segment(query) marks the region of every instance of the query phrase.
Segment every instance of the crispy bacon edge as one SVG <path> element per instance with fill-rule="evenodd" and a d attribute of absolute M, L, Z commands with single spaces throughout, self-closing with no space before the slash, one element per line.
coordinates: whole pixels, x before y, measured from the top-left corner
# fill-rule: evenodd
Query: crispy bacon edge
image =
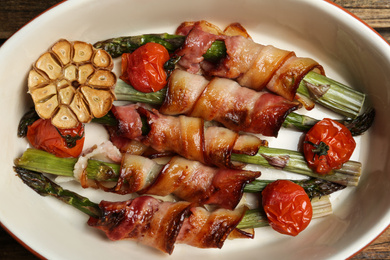
<path fill-rule="evenodd" d="M 208 127 L 204 127 L 204 120 L 200 118 L 181 116 L 177 117 L 162 115 L 156 109 L 149 110 L 135 104 L 124 106 L 128 109 L 137 111 L 137 113 L 126 113 L 131 117 L 122 121 L 130 121 L 134 116 L 136 121 L 138 117 L 145 116 L 150 130 L 147 134 L 135 138 L 149 149 L 144 151 L 143 156 L 154 157 L 158 156 L 171 155 L 175 153 L 191 160 L 196 160 L 207 165 L 212 165 L 225 168 L 240 169 L 245 166 L 243 164 L 232 162 L 230 158 L 233 152 L 254 155 L 261 146 L 266 146 L 268 143 L 253 135 L 247 134 L 239 134 L 226 128 L 214 126 Z M 119 135 L 115 128 L 109 128 L 110 140 L 117 146 L 121 148 L 126 147 L 131 140 L 125 137 Z M 153 154 L 150 149 L 153 149 L 156 153 Z M 123 149 L 122 152 L 128 151 Z M 121 118 L 116 119 L 121 120 Z"/>
<path fill-rule="evenodd" d="M 103 231 L 109 239 L 115 241 L 125 239 L 129 239 L 159 250 L 168 254 L 172 254 L 175 243 L 186 244 L 200 248 L 221 248 L 227 238 L 254 238 L 253 232 L 248 232 L 236 229 L 236 227 L 243 217 L 247 207 L 242 207 L 233 211 L 224 209 L 220 209 L 210 212 L 201 207 L 193 207 L 189 202 L 167 202 L 148 196 L 141 196 L 131 200 L 120 202 L 114 202 L 102 201 L 98 204 L 103 214 L 98 218 L 90 217 L 87 223 L 90 226 Z"/>

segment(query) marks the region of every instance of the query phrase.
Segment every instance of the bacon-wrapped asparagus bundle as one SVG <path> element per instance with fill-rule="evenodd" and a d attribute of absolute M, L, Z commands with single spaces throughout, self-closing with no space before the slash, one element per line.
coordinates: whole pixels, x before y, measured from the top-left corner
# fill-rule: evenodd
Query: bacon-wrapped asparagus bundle
<path fill-rule="evenodd" d="M 187 160 L 181 157 L 176 157 L 170 161 L 166 165 L 158 163 L 154 160 L 139 156 L 127 154 L 123 157 L 113 144 L 108 141 L 92 148 L 90 152 L 78 158 L 62 158 L 41 150 L 31 148 L 26 150 L 21 157 L 14 161 L 16 167 L 58 176 L 72 177 L 80 182 L 83 187 L 102 188 L 106 190 L 126 194 L 133 191 L 144 194 L 167 195 L 169 191 L 185 198 L 193 193 L 194 197 L 187 200 L 196 203 L 211 203 L 218 204 L 223 207 L 227 205 L 234 205 L 234 201 L 238 201 L 242 194 L 241 192 L 254 193 L 260 192 L 273 180 L 253 179 L 261 173 L 255 171 L 227 170 L 204 166 L 198 162 Z M 291 180 L 304 188 L 310 198 L 325 196 L 342 189 L 347 186 L 316 178 L 306 178 L 302 180 Z M 232 194 L 226 195 L 226 191 L 218 191 L 227 187 L 232 190 Z M 198 182 L 200 187 L 193 189 Z M 191 180 L 195 183 L 185 183 Z M 296 173 L 303 173 L 297 169 Z M 191 191 L 184 191 L 187 187 Z M 232 202 L 225 201 L 225 197 Z"/>
<path fill-rule="evenodd" d="M 189 73 L 182 70 L 175 70 L 170 77 L 165 101 L 160 109 L 161 114 L 174 115 L 183 114 L 189 116 L 199 117 L 209 121 L 213 120 L 222 124 L 226 127 L 232 130 L 260 134 L 267 136 L 277 136 L 279 130 L 288 114 L 295 110 L 299 107 L 299 103 L 289 101 L 279 96 L 265 92 L 259 92 L 246 88 L 242 87 L 236 82 L 232 80 L 220 78 L 214 78 L 210 81 L 206 80 L 203 76 Z"/>
<path fill-rule="evenodd" d="M 324 74 L 323 67 L 311 58 L 306 58 L 296 57 L 295 53 L 291 51 L 282 50 L 270 45 L 267 46 L 255 43 L 241 26 L 235 26 L 236 30 L 228 30 L 223 32 L 215 26 L 204 21 L 196 22 L 184 22 L 178 28 L 175 34 L 187 36 L 185 42 L 176 53 L 183 58 L 178 63 L 192 73 L 197 73 L 201 66 L 207 75 L 236 79 L 243 86 L 251 88 L 259 91 L 265 88 L 289 100 L 293 100 L 300 82 L 309 71 L 316 70 L 319 74 Z M 203 56 L 216 40 L 223 40 L 226 48 L 226 56 L 216 63 L 210 62 L 204 62 Z"/>
<path fill-rule="evenodd" d="M 195 247 L 204 248 L 221 248 L 227 238 L 253 238 L 253 234 L 239 230 L 233 232 L 245 213 L 245 208 L 242 207 L 233 211 L 224 209 L 220 209 L 210 212 L 203 208 L 199 207 L 194 207 L 191 203 L 185 202 L 165 202 L 149 196 L 142 196 L 134 199 L 122 202 L 109 202 L 103 201 L 98 204 L 104 217 L 96 218 L 89 218 L 88 225 L 103 230 L 109 239 L 114 240 L 131 239 L 148 246 L 156 248 L 165 253 L 171 254 L 174 248 L 174 244 L 187 244 Z"/>
<path fill-rule="evenodd" d="M 165 165 L 163 169 L 149 187 L 146 187 L 139 192 L 142 194 L 149 194 L 163 196 L 172 194 L 184 200 L 200 204 L 209 204 L 228 209 L 234 209 L 238 204 L 242 197 L 244 188 L 246 184 L 251 182 L 260 176 L 260 171 L 252 171 L 225 169 L 208 167 L 196 161 L 189 160 L 175 156 Z M 126 167 L 122 167 L 120 178 L 127 180 L 131 180 L 134 171 L 133 156 L 129 156 L 130 164 L 127 160 Z M 138 171 L 137 167 L 135 170 L 138 176 L 142 176 Z M 128 158 L 124 158 L 124 163 Z"/>
<path fill-rule="evenodd" d="M 111 140 L 116 146 L 123 146 L 117 141 L 123 141 L 123 139 L 118 140 L 117 136 L 140 140 L 144 144 L 151 147 L 160 153 L 169 152 L 173 152 L 191 160 L 195 160 L 207 165 L 212 165 L 225 168 L 241 168 L 244 164 L 233 163 L 230 159 L 232 153 L 255 155 L 261 145 L 267 145 L 267 142 L 260 140 L 257 136 L 246 134 L 239 134 L 226 128 L 215 126 L 205 127 L 204 120 L 200 118 L 181 116 L 177 117 L 162 115 L 156 110 L 148 110 L 135 104 L 124 106 L 115 106 L 112 110 L 114 115 L 119 121 L 118 128 L 110 128 Z M 146 118 L 147 123 L 149 130 L 146 135 L 141 134 L 143 126 L 141 116 Z"/>
<path fill-rule="evenodd" d="M 136 193 L 162 196 L 173 195 L 178 198 L 192 203 L 202 205 L 209 204 L 223 208 L 230 209 L 234 209 L 238 204 L 242 197 L 245 185 L 253 181 L 262 174 L 258 171 L 253 171 L 226 169 L 206 166 L 196 161 L 189 160 L 182 157 L 176 156 L 170 159 L 168 163 L 164 165 L 159 164 L 152 160 L 138 155 L 124 154 L 122 159 L 118 176 L 115 180 L 117 185 L 109 187 L 105 184 L 106 180 L 102 177 L 103 181 L 95 180 L 96 172 L 93 177 L 88 174 L 85 169 L 81 169 L 81 175 L 79 168 L 75 174 L 75 178 L 78 178 L 84 188 L 89 186 L 98 187 L 106 191 L 122 194 Z M 104 168 L 99 171 L 100 176 L 111 176 L 112 168 Z"/>
<path fill-rule="evenodd" d="M 155 106 L 161 106 L 167 98 L 167 89 L 165 88 L 157 92 L 145 93 L 136 90 L 122 80 L 118 80 L 116 87 L 115 92 L 119 100 L 125 101 L 146 103 Z M 337 120 L 348 128 L 354 136 L 360 135 L 369 129 L 373 123 L 375 116 L 375 110 L 372 108 L 368 108 L 365 112 L 358 116 L 354 114 L 342 109 L 342 111 L 347 112 L 346 116 L 352 116 L 356 118 L 352 119 L 346 118 L 345 119 Z M 320 121 L 311 117 L 291 112 L 285 118 L 282 125 L 283 127 L 295 129 L 301 131 L 307 131 L 315 124 Z M 94 119 L 94 122 L 98 122 L 111 124 L 109 116 L 108 118 Z M 329 102 L 335 104 L 332 100 L 328 99 Z M 340 95 L 335 92 L 332 93 L 335 95 Z M 350 97 L 351 95 L 344 93 Z M 272 115 L 270 111 L 270 115 Z"/>
<path fill-rule="evenodd" d="M 254 228 L 269 225 L 266 217 L 261 211 L 251 210 L 248 215 L 245 207 L 241 207 L 234 210 L 220 209 L 210 212 L 201 207 L 196 207 L 188 202 L 165 202 L 149 196 L 143 196 L 123 202 L 113 202 L 103 201 L 97 204 L 71 191 L 64 189 L 40 173 L 16 167 L 15 170 L 23 182 L 42 196 L 52 196 L 76 208 L 89 215 L 88 225 L 104 231 L 109 239 L 114 240 L 129 239 L 157 249 L 165 253 L 172 254 L 175 245 L 180 243 L 202 248 L 222 248 L 226 239 L 245 238 L 254 238 Z M 326 195 L 321 200 L 313 199 L 313 218 L 329 215 L 332 211 L 329 199 Z M 240 229 L 238 225 L 243 226 L 244 230 Z"/>
<path fill-rule="evenodd" d="M 296 58 L 292 52 L 288 52 L 269 46 L 254 45 L 250 39 L 241 39 L 244 46 L 240 46 L 237 35 L 249 38 L 249 34 L 238 24 L 229 25 L 224 31 L 204 21 L 193 23 L 187 22 L 180 26 L 177 31 L 180 35 L 166 34 L 147 34 L 136 36 L 128 36 L 109 39 L 95 43 L 93 47 L 104 49 L 114 57 L 118 57 L 124 53 L 132 52 L 137 48 L 148 42 L 158 43 L 166 47 L 169 52 L 186 52 L 181 62 L 190 61 L 185 67 L 192 66 L 199 67 L 200 62 L 205 70 L 211 70 L 215 73 L 222 74 L 237 74 L 241 71 L 246 71 L 246 77 L 238 75 L 238 79 L 242 80 L 242 84 L 267 82 L 266 76 L 276 72 L 276 67 L 266 67 L 280 62 L 277 58 L 283 56 L 283 52 L 291 58 L 286 60 L 284 68 L 288 70 L 292 64 L 299 65 L 290 75 L 281 75 L 282 71 L 272 77 L 280 85 L 288 85 L 293 89 L 298 85 L 297 93 L 302 97 L 320 104 L 348 118 L 356 118 L 362 110 L 366 95 L 321 74 L 314 72 L 318 65 L 313 60 Z M 187 39 L 186 49 L 191 48 L 193 52 L 178 50 L 185 43 L 186 37 L 195 25 L 203 27 L 199 37 L 195 36 L 191 47 Z M 229 42 L 229 52 L 224 40 L 212 40 L 216 38 L 233 38 Z M 115 90 L 119 100 L 123 98 L 122 93 Z M 247 44 L 255 48 L 244 48 Z M 288 82 L 279 82 L 285 78 Z M 292 93 L 287 92 L 287 95 L 292 96 Z M 262 50 L 257 53 L 255 49 Z M 210 46 L 209 50 L 204 46 Z M 256 68 L 262 70 L 256 72 Z M 294 81 L 290 81 L 295 75 Z M 305 74 L 310 68 L 312 70 Z M 287 91 L 282 88 L 280 91 Z M 243 57 L 232 55 L 242 55 Z"/>
<path fill-rule="evenodd" d="M 190 208 L 191 204 L 187 202 L 179 202 L 175 203 L 169 202 L 163 202 L 148 196 L 147 196 L 121 202 L 116 202 L 100 201 L 99 206 L 103 216 L 96 218 L 90 217 L 88 221 L 88 225 L 94 227 L 103 231 L 109 239 L 114 241 L 118 240 L 129 239 L 157 249 L 163 252 L 171 254 L 178 235 Z"/>
<path fill-rule="evenodd" d="M 15 168 L 18 175 L 29 186 L 41 195 L 51 195 L 81 210 L 89 215 L 88 225 L 103 231 L 110 240 L 116 240 L 129 239 L 157 249 L 165 253 L 172 254 L 176 242 L 202 248 L 221 248 L 227 238 L 253 238 L 253 228 L 246 232 L 236 228 L 246 213 L 246 207 L 241 207 L 234 210 L 220 209 L 210 212 L 201 207 L 197 207 L 189 202 L 169 202 L 159 200 L 150 196 L 141 196 L 127 201 L 115 202 L 101 201 L 98 205 L 75 193 L 64 189 L 41 174 L 20 168 Z"/>

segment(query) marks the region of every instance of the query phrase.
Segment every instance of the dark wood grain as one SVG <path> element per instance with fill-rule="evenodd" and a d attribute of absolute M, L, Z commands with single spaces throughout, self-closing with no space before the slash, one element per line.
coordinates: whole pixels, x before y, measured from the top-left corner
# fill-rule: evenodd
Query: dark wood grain
<path fill-rule="evenodd" d="M 22 0 L 2 0 L 0 4 L 0 45 L 8 38 L 25 24 L 32 19 L 47 9 L 60 2 L 59 0 L 32 0 L 28 1 Z M 390 0 L 334 0 L 335 3 L 343 7 L 363 20 L 376 30 L 390 43 Z M 21 245 L 0 226 L 0 259 L 7 260 L 23 259 L 28 260 L 38 259 L 35 255 Z M 384 233 L 363 250 L 350 259 L 354 260 L 363 259 L 390 259 L 390 227 Z"/>

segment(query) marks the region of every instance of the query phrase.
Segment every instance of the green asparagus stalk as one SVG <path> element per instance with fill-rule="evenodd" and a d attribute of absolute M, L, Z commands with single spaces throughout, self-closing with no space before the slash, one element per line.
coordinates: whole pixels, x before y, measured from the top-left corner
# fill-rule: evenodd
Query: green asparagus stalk
<path fill-rule="evenodd" d="M 118 121 L 115 117 L 111 111 L 109 111 L 104 117 L 98 118 L 94 118 L 93 117 L 92 122 L 104 125 L 111 126 L 116 126 L 118 125 Z"/>
<path fill-rule="evenodd" d="M 312 99 L 316 102 L 348 118 L 356 118 L 360 113 L 364 104 L 365 98 L 365 94 L 357 91 L 336 81 L 312 71 L 307 74 L 300 83 L 297 93 L 303 95 Z M 165 34 L 148 34 L 136 36 L 121 37 L 109 39 L 95 43 L 94 46 L 105 50 L 114 57 L 118 57 L 123 53 L 134 51 L 138 47 L 148 42 L 157 42 L 167 47 L 168 51 L 172 52 L 179 48 L 184 43 L 185 37 L 181 36 L 164 33 Z M 226 47 L 223 41 L 215 41 L 207 52 L 203 57 L 209 61 L 215 62 L 226 56 Z"/>
<path fill-rule="evenodd" d="M 124 53 L 130 53 L 139 47 L 149 42 L 158 43 L 162 45 L 171 53 L 173 52 L 183 45 L 186 37 L 185 36 L 164 33 L 160 34 L 148 34 L 136 36 L 129 36 L 113 38 L 98 42 L 94 44 L 94 48 L 103 49 L 107 51 L 114 58 L 121 56 Z M 212 45 L 207 51 L 203 58 L 209 61 L 217 61 L 222 58 L 226 55 L 226 47 L 223 41 L 215 41 Z"/>
<path fill-rule="evenodd" d="M 364 94 L 345 85 L 315 72 L 310 71 L 303 79 L 300 83 L 297 93 L 313 99 L 316 102 L 348 118 L 356 118 L 360 114 L 365 100 L 365 96 Z"/>
<path fill-rule="evenodd" d="M 35 191 L 42 196 L 52 196 L 74 207 L 90 216 L 94 217 L 98 217 L 102 214 L 98 205 L 98 204 L 92 202 L 87 198 L 81 196 L 71 191 L 64 189 L 40 173 L 16 167 L 14 169 L 19 177 L 23 180 L 23 182 Z"/>
<path fill-rule="evenodd" d="M 237 226 L 237 228 L 242 229 L 253 228 L 264 227 L 269 225 L 265 212 L 260 208 L 254 209 L 247 210 L 243 218 Z M 313 218 L 317 218 L 324 217 L 333 213 L 332 210 L 331 203 L 328 196 L 325 196 L 320 198 L 316 197 L 311 200 L 313 212 Z"/>
<path fill-rule="evenodd" d="M 98 42 L 94 44 L 94 48 L 102 49 L 106 50 L 113 58 L 121 56 L 124 53 L 130 53 L 139 47 L 149 42 L 158 43 L 162 45 L 170 52 L 174 51 L 184 44 L 185 36 L 167 34 L 166 32 L 161 34 L 148 34 L 137 36 L 130 36 L 113 38 Z"/>
<path fill-rule="evenodd" d="M 76 158 L 61 158 L 54 155 L 45 151 L 33 148 L 28 148 L 23 154 L 20 158 L 15 159 L 14 163 L 16 167 L 23 168 L 28 170 L 46 173 L 59 176 L 73 177 L 74 171 L 74 167 L 78 159 Z M 96 160 L 90 159 L 87 166 L 86 171 L 87 177 L 90 179 L 94 179 L 100 181 L 114 181 L 118 179 L 120 169 L 120 165 L 113 163 L 103 162 Z"/>
<path fill-rule="evenodd" d="M 32 108 L 26 112 L 21 119 L 19 123 L 18 128 L 17 136 L 20 137 L 25 137 L 27 134 L 28 126 L 34 123 L 34 122 L 40 118 L 35 109 L 33 108 Z"/>
<path fill-rule="evenodd" d="M 23 168 L 15 167 L 15 171 L 25 184 L 42 196 L 52 196 L 72 206 L 90 216 L 96 218 L 100 217 L 102 213 L 97 203 L 92 202 L 87 198 L 69 190 L 64 189 L 60 186 L 46 177 L 41 173 L 24 169 Z M 267 226 L 268 224 L 266 216 L 261 209 L 254 209 L 246 212 L 241 222 L 239 223 L 238 228 L 244 229 L 245 228 L 253 228 Z M 323 217 L 332 214 L 332 208 L 328 195 L 321 198 L 322 199 L 316 198 L 312 199 L 313 214 L 313 218 Z"/>
<path fill-rule="evenodd" d="M 365 112 L 353 119 L 335 120 L 346 126 L 350 131 L 353 136 L 357 136 L 362 134 L 368 130 L 372 126 L 375 116 L 375 110 L 372 108 L 368 108 Z M 320 120 L 315 119 L 311 117 L 302 115 L 295 113 L 290 113 L 286 118 L 283 123 L 283 127 L 288 128 L 296 129 L 300 131 L 307 131 Z"/>
<path fill-rule="evenodd" d="M 324 180 L 316 178 L 308 178 L 310 179 L 296 180 L 289 180 L 301 186 L 305 191 L 311 199 L 316 197 L 320 197 L 324 196 L 329 195 L 334 192 L 344 189 L 346 186 L 338 184 Z M 251 193 L 261 192 L 269 183 L 273 182 L 273 180 L 263 180 L 257 179 L 252 182 L 247 184 L 244 188 L 244 192 Z"/>
<path fill-rule="evenodd" d="M 53 174 L 53 175 L 62 176 L 73 177 L 73 173 L 74 167 L 78 159 L 76 158 L 61 158 L 42 150 L 32 148 L 28 148 L 23 154 L 21 158 L 14 159 L 15 166 L 27 169 L 27 170 L 36 171 Z"/>
<path fill-rule="evenodd" d="M 341 119 L 339 122 L 345 125 L 351 132 L 353 136 L 361 135 L 363 133 L 369 129 L 372 125 L 374 121 L 375 116 L 375 112 L 374 108 L 370 107 L 365 112 L 354 119 L 349 119 L 342 121 Z"/>
<path fill-rule="evenodd" d="M 156 105 L 162 105 L 165 99 L 167 90 L 168 89 L 164 88 L 156 92 L 143 93 L 143 92 L 138 91 L 128 84 L 122 80 L 118 79 L 115 88 L 115 92 L 117 99 L 122 101 L 139 102 L 147 104 Z"/>
<path fill-rule="evenodd" d="M 361 168 L 362 166 L 360 162 L 352 161 L 347 162 L 339 169 L 332 170 L 329 174 L 323 175 L 318 174 L 312 171 L 308 166 L 303 154 L 299 152 L 284 149 L 272 148 L 261 146 L 257 154 L 253 156 L 242 154 L 232 154 L 231 160 L 250 164 L 254 164 L 269 168 L 275 168 L 312 177 L 321 179 L 347 186 L 357 186 L 361 175 Z"/>
<path fill-rule="evenodd" d="M 358 162 L 348 161 L 340 170 L 335 170 L 329 175 L 320 175 L 315 173 L 308 168 L 303 156 L 298 152 L 273 148 L 261 147 L 258 154 L 253 156 L 238 154 L 232 154 L 232 160 L 259 165 L 267 167 L 277 167 L 290 172 L 300 174 L 306 175 L 310 177 L 322 179 L 331 182 L 337 183 L 344 186 L 356 186 L 359 179 L 361 168 L 361 164 Z M 22 156 L 14 161 L 15 166 L 34 171 L 57 175 L 73 177 L 73 169 L 77 159 L 69 158 L 59 158 L 47 152 L 33 148 L 29 148 L 24 152 Z M 120 165 L 113 163 L 106 163 L 95 160 L 89 160 L 87 165 L 86 172 L 88 178 L 100 181 L 116 180 L 119 177 Z M 247 192 L 259 192 L 262 189 L 253 185 L 248 185 Z M 317 185 L 322 185 L 319 181 Z M 331 188 L 330 183 L 327 187 Z M 312 184 L 308 183 L 308 187 Z M 277 162 L 279 159 L 279 165 Z"/>

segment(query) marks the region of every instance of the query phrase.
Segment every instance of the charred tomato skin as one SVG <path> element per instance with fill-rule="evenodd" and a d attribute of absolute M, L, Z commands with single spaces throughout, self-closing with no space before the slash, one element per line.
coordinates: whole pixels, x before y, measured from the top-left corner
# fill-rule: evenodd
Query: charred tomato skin
<path fill-rule="evenodd" d="M 262 192 L 262 204 L 269 223 L 272 228 L 279 233 L 294 236 L 298 235 L 301 232 L 308 226 L 312 218 L 312 207 L 310 199 L 302 187 L 288 180 L 278 180 L 267 185 L 265 189 Z"/>
<path fill-rule="evenodd" d="M 332 170 L 341 168 L 343 164 L 349 160 L 356 146 L 356 143 L 349 129 L 340 123 L 328 118 L 324 118 L 324 119 L 315 124 L 307 133 L 304 140 L 303 147 L 304 154 L 309 167 L 314 171 L 320 174 L 326 174 L 332 171 Z"/>
<path fill-rule="evenodd" d="M 132 86 L 137 90 L 146 93 L 155 92 L 163 88 L 167 83 L 167 74 L 164 69 L 164 65 L 170 58 L 169 54 L 166 48 L 160 44 L 150 42 L 140 47 L 131 53 L 126 53 L 122 55 L 122 72 L 121 79 Z"/>
<path fill-rule="evenodd" d="M 27 137 L 30 143 L 34 148 L 43 150 L 55 155 L 59 157 L 68 158 L 76 158 L 81 154 L 84 144 L 85 137 L 84 136 L 84 128 L 83 124 L 79 124 L 77 127 L 69 129 L 58 129 L 53 125 L 51 124 L 50 120 L 39 119 L 32 124 L 33 125 L 28 126 Z"/>

